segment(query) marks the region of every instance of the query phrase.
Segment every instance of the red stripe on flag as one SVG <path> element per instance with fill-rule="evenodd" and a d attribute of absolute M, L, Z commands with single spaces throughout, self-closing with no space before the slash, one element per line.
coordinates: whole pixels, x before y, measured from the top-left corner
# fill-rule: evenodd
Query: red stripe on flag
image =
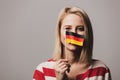
<path fill-rule="evenodd" d="M 85 40 L 82 38 L 78 38 L 74 36 L 70 35 L 66 35 L 66 38 L 76 40 L 76 41 L 83 42 Z"/>
<path fill-rule="evenodd" d="M 43 71 L 45 76 L 48 76 L 55 77 L 55 73 L 54 69 L 47 68 L 43 67 Z"/>
<path fill-rule="evenodd" d="M 88 78 L 96 76 L 98 77 L 99 76 L 103 76 L 110 71 L 103 67 L 97 67 L 99 68 L 90 69 L 86 72 L 82 74 L 77 75 L 76 79 L 77 77 L 77 80 L 82 79 L 80 80 L 85 80 L 83 79 Z"/>

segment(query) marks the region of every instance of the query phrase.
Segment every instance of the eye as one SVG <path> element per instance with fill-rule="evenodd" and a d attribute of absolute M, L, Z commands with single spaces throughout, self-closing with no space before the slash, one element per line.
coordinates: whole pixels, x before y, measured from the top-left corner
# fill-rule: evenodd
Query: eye
<path fill-rule="evenodd" d="M 77 31 L 84 31 L 84 26 L 79 26 L 78 28 L 77 26 Z"/>
<path fill-rule="evenodd" d="M 72 28 L 68 27 L 64 29 L 69 30 Z"/>
<path fill-rule="evenodd" d="M 66 26 L 65 29 L 66 31 L 70 31 L 71 30 L 71 26 Z"/>

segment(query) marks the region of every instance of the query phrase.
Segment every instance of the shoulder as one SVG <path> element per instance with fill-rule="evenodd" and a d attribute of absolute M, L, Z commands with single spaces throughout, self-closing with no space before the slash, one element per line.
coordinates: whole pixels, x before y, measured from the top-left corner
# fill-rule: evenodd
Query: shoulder
<path fill-rule="evenodd" d="M 109 67 L 102 61 L 100 60 L 93 59 L 93 63 L 92 64 L 94 68 L 100 67 L 107 68 Z"/>
<path fill-rule="evenodd" d="M 97 60 L 93 60 L 92 70 L 91 68 L 91 70 L 93 74 L 95 74 L 96 77 L 104 76 L 100 78 L 104 78 L 106 80 L 111 80 L 111 73 L 109 68 L 103 61 Z"/>
<path fill-rule="evenodd" d="M 102 71 L 106 73 L 110 71 L 109 68 L 104 62 L 100 60 L 95 60 L 94 58 L 92 65 L 92 69 L 96 71 Z"/>
<path fill-rule="evenodd" d="M 92 62 L 91 66 L 89 67 L 89 69 L 86 71 L 86 73 L 82 74 L 83 76 L 82 78 L 84 78 L 86 80 L 90 79 L 90 80 L 111 80 L 111 74 L 110 74 L 109 68 L 106 66 L 106 64 L 103 62 L 99 60 L 96 60 L 95 59 Z M 78 78 L 80 77 L 81 78 L 81 75 L 80 76 L 78 76 Z M 85 75 L 85 76 L 84 75 Z M 82 80 L 83 80 L 83 79 Z"/>
<path fill-rule="evenodd" d="M 56 62 L 52 59 L 50 59 L 41 63 L 37 66 L 36 70 L 41 71 L 43 71 L 44 67 L 45 68 L 53 69 L 53 67 L 55 63 Z"/>

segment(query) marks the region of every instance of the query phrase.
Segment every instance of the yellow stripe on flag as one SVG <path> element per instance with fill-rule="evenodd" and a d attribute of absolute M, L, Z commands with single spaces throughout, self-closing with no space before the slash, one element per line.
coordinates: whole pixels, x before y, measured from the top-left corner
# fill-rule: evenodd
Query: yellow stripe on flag
<path fill-rule="evenodd" d="M 66 42 L 69 43 L 74 44 L 79 46 L 83 46 L 83 42 L 81 42 L 71 39 L 66 39 Z"/>

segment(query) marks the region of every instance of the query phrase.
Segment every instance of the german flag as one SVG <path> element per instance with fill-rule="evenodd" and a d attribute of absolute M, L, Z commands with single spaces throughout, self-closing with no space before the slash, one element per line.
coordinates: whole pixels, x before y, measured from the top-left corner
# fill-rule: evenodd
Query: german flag
<path fill-rule="evenodd" d="M 69 43 L 74 44 L 79 46 L 83 46 L 84 39 L 83 35 L 81 35 L 71 32 L 66 31 L 66 43 Z"/>

